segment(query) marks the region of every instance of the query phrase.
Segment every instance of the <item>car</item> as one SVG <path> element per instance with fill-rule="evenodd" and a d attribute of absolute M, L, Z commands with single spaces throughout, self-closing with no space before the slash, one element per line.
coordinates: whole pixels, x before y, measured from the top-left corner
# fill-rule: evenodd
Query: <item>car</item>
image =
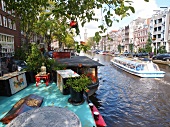
<path fill-rule="evenodd" d="M 141 53 L 142 52 L 135 54 L 132 56 L 139 57 L 145 57 L 149 55 L 149 54 L 145 52 Z"/>
<path fill-rule="evenodd" d="M 103 55 L 108 55 L 109 53 L 109 51 L 103 51 Z"/>
<path fill-rule="evenodd" d="M 158 54 L 152 57 L 154 58 L 151 59 L 155 60 L 159 60 L 168 61 L 170 60 L 170 53 L 165 53 L 161 54 Z"/>
<path fill-rule="evenodd" d="M 7 67 L 8 67 L 8 71 L 11 72 L 17 71 L 21 71 L 25 69 L 26 69 L 27 65 L 25 61 L 23 60 L 17 60 L 14 59 L 10 60 Z"/>
<path fill-rule="evenodd" d="M 44 53 L 44 57 L 49 58 L 53 58 L 53 52 L 55 51 L 49 51 Z"/>

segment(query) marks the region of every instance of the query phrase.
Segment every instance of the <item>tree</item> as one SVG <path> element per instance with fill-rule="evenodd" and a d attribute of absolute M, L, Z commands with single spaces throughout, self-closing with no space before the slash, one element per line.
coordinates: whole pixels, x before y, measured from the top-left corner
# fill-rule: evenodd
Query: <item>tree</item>
<path fill-rule="evenodd" d="M 73 48 L 75 46 L 75 42 L 72 36 L 73 35 L 68 34 L 65 40 L 65 43 L 64 43 L 66 47 L 71 48 Z"/>
<path fill-rule="evenodd" d="M 148 33 L 148 37 L 147 42 L 145 46 L 145 51 L 149 53 L 153 52 L 152 51 L 152 46 L 151 48 L 152 40 L 151 35 L 152 34 Z"/>
<path fill-rule="evenodd" d="M 121 54 L 121 45 L 119 44 L 118 46 L 118 50 Z"/>
<path fill-rule="evenodd" d="M 93 47 L 94 48 L 96 44 L 94 40 L 94 37 L 89 37 L 87 40 L 87 44 L 89 47 Z"/>
<path fill-rule="evenodd" d="M 52 16 L 54 17 L 60 21 L 61 16 L 62 17 L 64 18 L 66 22 L 71 19 L 79 23 L 77 24 L 83 26 L 87 22 L 94 21 L 98 21 L 100 20 L 96 18 L 95 14 L 94 9 L 102 9 L 103 16 L 104 22 L 99 26 L 98 27 L 102 30 L 98 32 L 100 33 L 95 34 L 96 36 L 96 41 L 98 41 L 100 37 L 99 34 L 106 31 L 107 27 L 111 27 L 113 22 L 118 20 L 114 18 L 116 14 L 117 15 L 121 17 L 121 19 L 125 17 L 130 15 L 129 11 L 135 13 L 135 9 L 131 6 L 132 0 L 125 1 L 123 0 L 114 0 L 110 1 L 104 0 L 66 0 L 68 1 L 60 0 L 10 0 L 3 0 L 5 1 L 7 6 L 7 10 L 11 10 L 13 9 L 17 15 L 18 16 L 20 16 L 22 23 L 23 32 L 25 32 L 25 36 L 29 37 L 33 27 L 32 27 L 34 22 L 38 20 L 37 19 L 40 12 L 41 14 L 42 8 L 44 8 L 48 10 L 51 6 Z M 147 2 L 150 0 L 143 0 Z M 52 1 L 55 4 L 51 4 Z M 79 30 L 77 26 L 76 30 Z M 63 31 L 61 32 L 64 32 L 64 28 Z M 113 13 L 114 11 L 115 15 Z"/>
<path fill-rule="evenodd" d="M 130 52 L 134 52 L 133 51 L 134 44 L 129 44 L 129 45 Z"/>

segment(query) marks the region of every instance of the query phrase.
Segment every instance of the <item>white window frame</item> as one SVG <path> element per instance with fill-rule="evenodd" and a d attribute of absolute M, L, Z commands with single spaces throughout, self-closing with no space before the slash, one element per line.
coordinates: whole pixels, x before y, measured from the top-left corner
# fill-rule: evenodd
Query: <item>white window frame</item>
<path fill-rule="evenodd" d="M 7 19 L 4 15 L 3 18 L 4 27 L 7 27 Z"/>
<path fill-rule="evenodd" d="M 16 23 L 14 21 L 13 26 L 13 30 L 16 30 Z"/>
<path fill-rule="evenodd" d="M 2 0 L 1 0 L 2 10 L 6 12 L 6 5 L 4 1 Z"/>
<path fill-rule="evenodd" d="M 12 28 L 12 23 L 11 19 L 8 19 L 8 25 L 11 30 Z"/>
<path fill-rule="evenodd" d="M 7 11 L 9 12 L 7 13 L 11 15 L 11 11 Z"/>
<path fill-rule="evenodd" d="M 2 26 L 2 16 L 0 14 L 0 26 Z"/>

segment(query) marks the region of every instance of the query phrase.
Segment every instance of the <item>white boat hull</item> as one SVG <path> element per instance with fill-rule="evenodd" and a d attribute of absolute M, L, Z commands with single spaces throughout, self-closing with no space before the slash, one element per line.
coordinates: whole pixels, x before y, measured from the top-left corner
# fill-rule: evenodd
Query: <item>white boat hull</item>
<path fill-rule="evenodd" d="M 111 63 L 117 67 L 129 73 L 137 76 L 143 78 L 163 78 L 165 74 L 165 72 L 161 71 L 137 71 L 133 69 L 131 69 L 121 64 L 117 63 L 112 60 L 111 59 Z"/>

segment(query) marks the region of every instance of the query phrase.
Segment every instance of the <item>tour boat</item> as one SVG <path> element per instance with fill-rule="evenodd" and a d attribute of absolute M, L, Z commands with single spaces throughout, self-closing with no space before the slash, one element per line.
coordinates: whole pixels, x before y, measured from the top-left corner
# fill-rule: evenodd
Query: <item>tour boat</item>
<path fill-rule="evenodd" d="M 129 73 L 140 77 L 147 78 L 160 78 L 164 77 L 165 73 L 164 71 L 160 71 L 160 69 L 158 65 L 154 63 L 150 60 L 146 58 L 144 58 L 140 60 L 136 58 L 132 58 L 124 57 L 120 56 L 122 57 L 113 57 L 115 58 L 111 59 L 111 63 L 121 69 Z"/>

